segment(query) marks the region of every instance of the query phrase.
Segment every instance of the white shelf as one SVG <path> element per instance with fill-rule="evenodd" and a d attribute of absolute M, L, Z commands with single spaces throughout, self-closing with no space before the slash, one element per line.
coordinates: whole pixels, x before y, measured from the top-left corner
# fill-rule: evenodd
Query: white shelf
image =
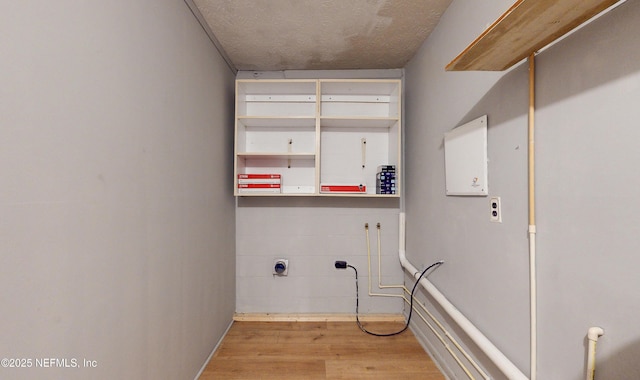
<path fill-rule="evenodd" d="M 282 179 L 282 193 L 234 193 L 238 196 L 310 196 L 398 198 L 400 193 L 400 174 L 401 93 L 400 80 L 237 80 L 236 86 L 235 154 L 234 186 L 237 190 L 237 174 L 280 174 Z M 378 165 L 396 165 L 396 194 L 376 194 L 376 173 Z M 367 184 L 367 193 L 323 193 L 319 191 L 321 183 L 346 184 Z"/>
<path fill-rule="evenodd" d="M 328 197 L 348 197 L 371 198 L 398 198 L 401 196 L 398 194 L 383 194 L 361 193 L 328 193 L 324 192 L 319 194 L 319 196 Z"/>
<path fill-rule="evenodd" d="M 304 160 L 315 160 L 315 153 L 293 153 L 271 152 L 251 152 L 249 153 L 238 153 L 237 156 L 241 158 L 258 159 L 281 159 Z"/>
<path fill-rule="evenodd" d="M 299 116 L 280 117 L 250 116 L 242 116 L 237 118 L 238 123 L 246 127 L 308 127 L 315 128 L 316 119 L 315 117 Z"/>
<path fill-rule="evenodd" d="M 338 128 L 342 127 L 351 128 L 390 128 L 395 124 L 399 122 L 399 118 L 377 117 L 321 117 L 320 121 L 321 127 L 333 127 Z"/>

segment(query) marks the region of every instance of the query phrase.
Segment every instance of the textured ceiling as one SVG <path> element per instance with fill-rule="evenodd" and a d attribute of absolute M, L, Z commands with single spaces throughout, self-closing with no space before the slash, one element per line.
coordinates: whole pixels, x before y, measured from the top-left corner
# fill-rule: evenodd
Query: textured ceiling
<path fill-rule="evenodd" d="M 440 17 L 452 0 L 192 0 L 232 66 L 239 70 L 297 70 L 320 69 L 379 69 L 402 68 L 410 60 L 437 23 Z"/>

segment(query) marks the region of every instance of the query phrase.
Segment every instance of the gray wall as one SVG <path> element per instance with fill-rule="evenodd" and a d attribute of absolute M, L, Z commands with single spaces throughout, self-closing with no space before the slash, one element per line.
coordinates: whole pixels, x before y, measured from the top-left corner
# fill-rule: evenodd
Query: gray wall
<path fill-rule="evenodd" d="M 640 32 L 640 2 L 630 1 L 537 55 L 537 112 L 536 117 L 538 260 L 538 378 L 548 380 L 569 380 L 585 378 L 586 336 L 589 326 L 601 326 L 606 330 L 598 345 L 598 379 L 630 379 L 640 377 L 640 328 L 636 322 L 640 309 L 637 250 L 640 242 L 640 201 L 636 195 L 640 184 L 637 165 L 640 161 L 638 120 L 640 116 L 640 42 L 637 37 Z M 430 280 L 527 375 L 529 371 L 529 336 L 527 206 L 527 137 L 528 73 L 526 63 L 506 73 L 445 72 L 443 67 L 513 2 L 507 1 L 476 2 L 454 0 L 441 22 L 406 69 L 406 171 L 407 255 L 416 264 L 443 259 L 446 263 L 430 276 Z M 445 197 L 443 135 L 454 127 L 487 113 L 488 119 L 489 193 L 502 198 L 503 224 L 489 223 L 487 197 Z M 418 320 L 413 327 L 452 378 L 465 378 L 448 355 Z M 502 377 L 454 325 L 452 329 L 496 378 Z M 431 303 L 429 298 L 421 295 L 423 302 Z"/>
<path fill-rule="evenodd" d="M 373 283 L 378 284 L 377 245 L 376 223 L 381 222 L 382 275 L 384 284 L 402 284 L 403 279 L 397 259 L 398 219 L 398 201 L 383 199 L 353 199 L 295 198 L 243 198 L 238 200 L 237 219 L 237 312 L 243 313 L 317 314 L 330 313 L 354 314 L 356 305 L 354 275 L 352 270 L 336 270 L 333 263 L 337 260 L 345 260 L 358 269 L 360 284 L 360 312 L 364 314 L 401 313 L 402 301 L 397 298 L 367 297 L 367 249 L 365 223 L 369 223 L 370 245 L 372 253 Z M 289 259 L 289 274 L 285 277 L 273 276 L 272 271 L 275 257 Z M 399 293 L 393 290 L 384 290 L 389 293 Z"/>
<path fill-rule="evenodd" d="M 376 223 L 381 222 L 381 247 L 383 284 L 402 284 L 403 275 L 397 258 L 399 199 L 315 197 L 240 197 L 237 203 L 236 218 L 237 242 L 237 313 L 317 314 L 330 313 L 354 314 L 356 304 L 353 270 L 335 270 L 334 261 L 345 260 L 358 269 L 360 280 L 360 312 L 364 314 L 400 313 L 403 307 L 401 298 L 369 297 L 367 293 L 367 253 L 365 223 L 369 223 L 373 273 L 372 278 L 374 286 L 378 284 Z M 330 71 L 238 72 L 238 78 L 272 79 L 277 78 L 400 78 L 403 70 L 365 70 L 343 71 Z M 289 273 L 286 278 L 272 275 L 275 258 L 289 259 Z M 377 292 L 398 293 L 394 288 L 381 291 Z"/>
<path fill-rule="evenodd" d="M 233 75 L 183 1 L 168 0 L 87 2 L 66 0 L 54 2 L 4 2 L 0 8 L 1 39 L 0 44 L 0 221 L 0 357 L 33 359 L 53 358 L 97 361 L 97 368 L 0 368 L 0 377 L 16 379 L 51 378 L 80 379 L 193 379 L 229 324 L 235 307 L 234 200 L 228 184 L 232 174 L 232 145 Z"/>

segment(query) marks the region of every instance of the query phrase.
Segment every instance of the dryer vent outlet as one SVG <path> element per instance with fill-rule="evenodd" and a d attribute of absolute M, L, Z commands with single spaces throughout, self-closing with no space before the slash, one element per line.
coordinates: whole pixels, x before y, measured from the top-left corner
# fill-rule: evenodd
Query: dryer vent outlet
<path fill-rule="evenodd" d="M 288 259 L 276 259 L 274 260 L 273 271 L 273 275 L 282 276 L 287 276 L 288 274 L 289 265 L 288 263 Z"/>

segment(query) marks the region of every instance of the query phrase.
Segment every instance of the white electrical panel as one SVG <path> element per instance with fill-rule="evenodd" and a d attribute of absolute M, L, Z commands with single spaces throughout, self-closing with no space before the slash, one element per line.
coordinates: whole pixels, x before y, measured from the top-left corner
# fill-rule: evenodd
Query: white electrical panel
<path fill-rule="evenodd" d="M 445 159 L 446 195 L 476 196 L 488 196 L 487 155 L 487 116 L 485 115 L 477 119 L 457 127 L 449 132 L 444 137 Z"/>

